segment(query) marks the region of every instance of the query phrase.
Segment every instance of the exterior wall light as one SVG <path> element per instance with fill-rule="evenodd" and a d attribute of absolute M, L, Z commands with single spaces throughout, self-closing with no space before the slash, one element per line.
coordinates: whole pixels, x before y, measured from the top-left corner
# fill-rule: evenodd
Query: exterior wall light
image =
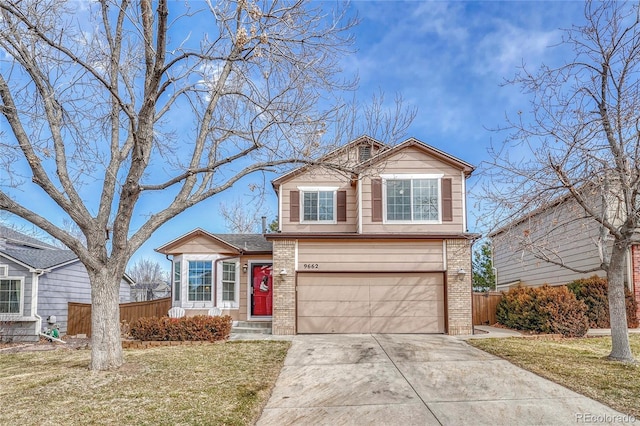
<path fill-rule="evenodd" d="M 248 265 L 246 262 L 244 265 L 243 263 L 242 269 L 243 273 L 246 273 L 248 269 Z"/>
<path fill-rule="evenodd" d="M 283 268 L 280 272 L 280 276 L 284 278 L 285 277 L 289 274 L 288 273 L 286 269 L 287 268 Z"/>
<path fill-rule="evenodd" d="M 462 268 L 459 268 L 457 271 L 457 273 L 458 279 L 463 280 L 466 275 L 466 270 Z"/>

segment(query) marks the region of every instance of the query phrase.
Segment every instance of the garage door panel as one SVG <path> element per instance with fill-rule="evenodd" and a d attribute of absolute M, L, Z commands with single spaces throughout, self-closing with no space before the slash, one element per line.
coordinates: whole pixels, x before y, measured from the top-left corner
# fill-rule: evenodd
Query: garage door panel
<path fill-rule="evenodd" d="M 338 273 L 314 272 L 299 272 L 297 276 L 297 329 L 299 333 L 441 333 L 445 331 L 444 277 L 442 273 L 409 272 L 408 271 L 383 273 L 360 272 Z"/>
<path fill-rule="evenodd" d="M 344 286 L 336 285 L 329 286 L 323 285 L 318 286 L 300 286 L 298 289 L 298 301 L 305 301 L 319 300 L 330 301 L 344 301 L 348 300 L 359 301 L 369 301 L 369 290 L 367 286 L 345 285 Z"/>
<path fill-rule="evenodd" d="M 398 301 L 381 301 L 377 302 L 371 302 L 371 316 L 388 317 L 410 317 L 433 316 L 440 316 L 444 314 L 444 308 L 443 303 L 435 301 L 406 301 L 402 302 Z"/>
<path fill-rule="evenodd" d="M 343 333 L 347 334 L 362 333 L 367 333 L 370 328 L 370 317 L 298 317 L 298 332 L 303 333 Z"/>
<path fill-rule="evenodd" d="M 313 317 L 325 316 L 326 317 L 347 317 L 351 316 L 366 317 L 370 316 L 370 306 L 368 301 L 299 301 L 298 306 L 299 311 L 304 312 L 304 316 Z"/>
<path fill-rule="evenodd" d="M 445 333 L 444 321 L 443 317 L 431 316 L 426 317 L 417 317 L 409 319 L 400 317 L 371 317 L 371 333 Z"/>
<path fill-rule="evenodd" d="M 444 294 L 442 286 L 431 286 L 427 285 L 407 286 L 401 285 L 397 286 L 387 285 L 381 286 L 372 286 L 370 289 L 370 298 L 372 301 L 383 300 L 394 300 L 398 301 L 407 300 L 438 300 L 442 301 L 444 298 Z"/>

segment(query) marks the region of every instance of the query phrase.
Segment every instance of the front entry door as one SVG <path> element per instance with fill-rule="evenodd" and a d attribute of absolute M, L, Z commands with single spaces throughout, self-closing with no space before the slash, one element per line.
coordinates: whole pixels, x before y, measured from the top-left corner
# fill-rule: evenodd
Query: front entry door
<path fill-rule="evenodd" d="M 272 298 L 273 292 L 272 285 L 273 281 L 272 274 L 272 264 L 252 264 L 251 276 L 252 284 L 252 305 L 251 316 L 272 316 Z"/>

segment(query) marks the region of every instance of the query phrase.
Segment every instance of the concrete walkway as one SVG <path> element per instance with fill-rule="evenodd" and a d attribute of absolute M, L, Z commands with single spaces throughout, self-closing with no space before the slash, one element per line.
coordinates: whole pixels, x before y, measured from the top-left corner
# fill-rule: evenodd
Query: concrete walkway
<path fill-rule="evenodd" d="M 599 403 L 470 346 L 462 339 L 440 335 L 297 335 L 292 338 L 292 344 L 273 392 L 257 425 L 509 425 L 620 424 L 629 418 Z"/>

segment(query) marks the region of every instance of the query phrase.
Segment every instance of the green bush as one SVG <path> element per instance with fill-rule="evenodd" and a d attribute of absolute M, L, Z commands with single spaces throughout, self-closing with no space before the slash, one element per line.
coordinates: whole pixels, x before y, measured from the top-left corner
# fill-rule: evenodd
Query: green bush
<path fill-rule="evenodd" d="M 608 299 L 608 287 L 606 278 L 599 277 L 595 275 L 589 278 L 579 279 L 566 285 L 572 293 L 573 292 L 578 300 L 582 300 L 587 306 L 587 315 L 589 319 L 589 326 L 592 328 L 610 328 L 610 321 Z M 636 313 L 637 305 L 632 293 L 625 287 L 626 311 L 628 327 L 634 328 L 638 328 L 638 319 Z"/>
<path fill-rule="evenodd" d="M 129 334 L 133 339 L 145 341 L 208 341 L 212 342 L 227 339 L 231 331 L 232 323 L 232 319 L 229 315 L 221 316 L 208 316 L 202 315 L 198 316 L 175 318 L 163 317 L 159 318 L 155 317 L 143 318 L 133 321 L 130 325 L 130 329 Z"/>
<path fill-rule="evenodd" d="M 541 333 L 557 333 L 569 337 L 577 337 L 584 336 L 588 330 L 588 319 L 586 315 L 587 306 L 576 298 L 565 286 L 552 287 L 545 284 L 544 286 L 535 288 L 531 287 L 518 286 L 503 294 L 502 298 L 497 307 L 497 318 L 498 322 L 510 328 Z"/>

